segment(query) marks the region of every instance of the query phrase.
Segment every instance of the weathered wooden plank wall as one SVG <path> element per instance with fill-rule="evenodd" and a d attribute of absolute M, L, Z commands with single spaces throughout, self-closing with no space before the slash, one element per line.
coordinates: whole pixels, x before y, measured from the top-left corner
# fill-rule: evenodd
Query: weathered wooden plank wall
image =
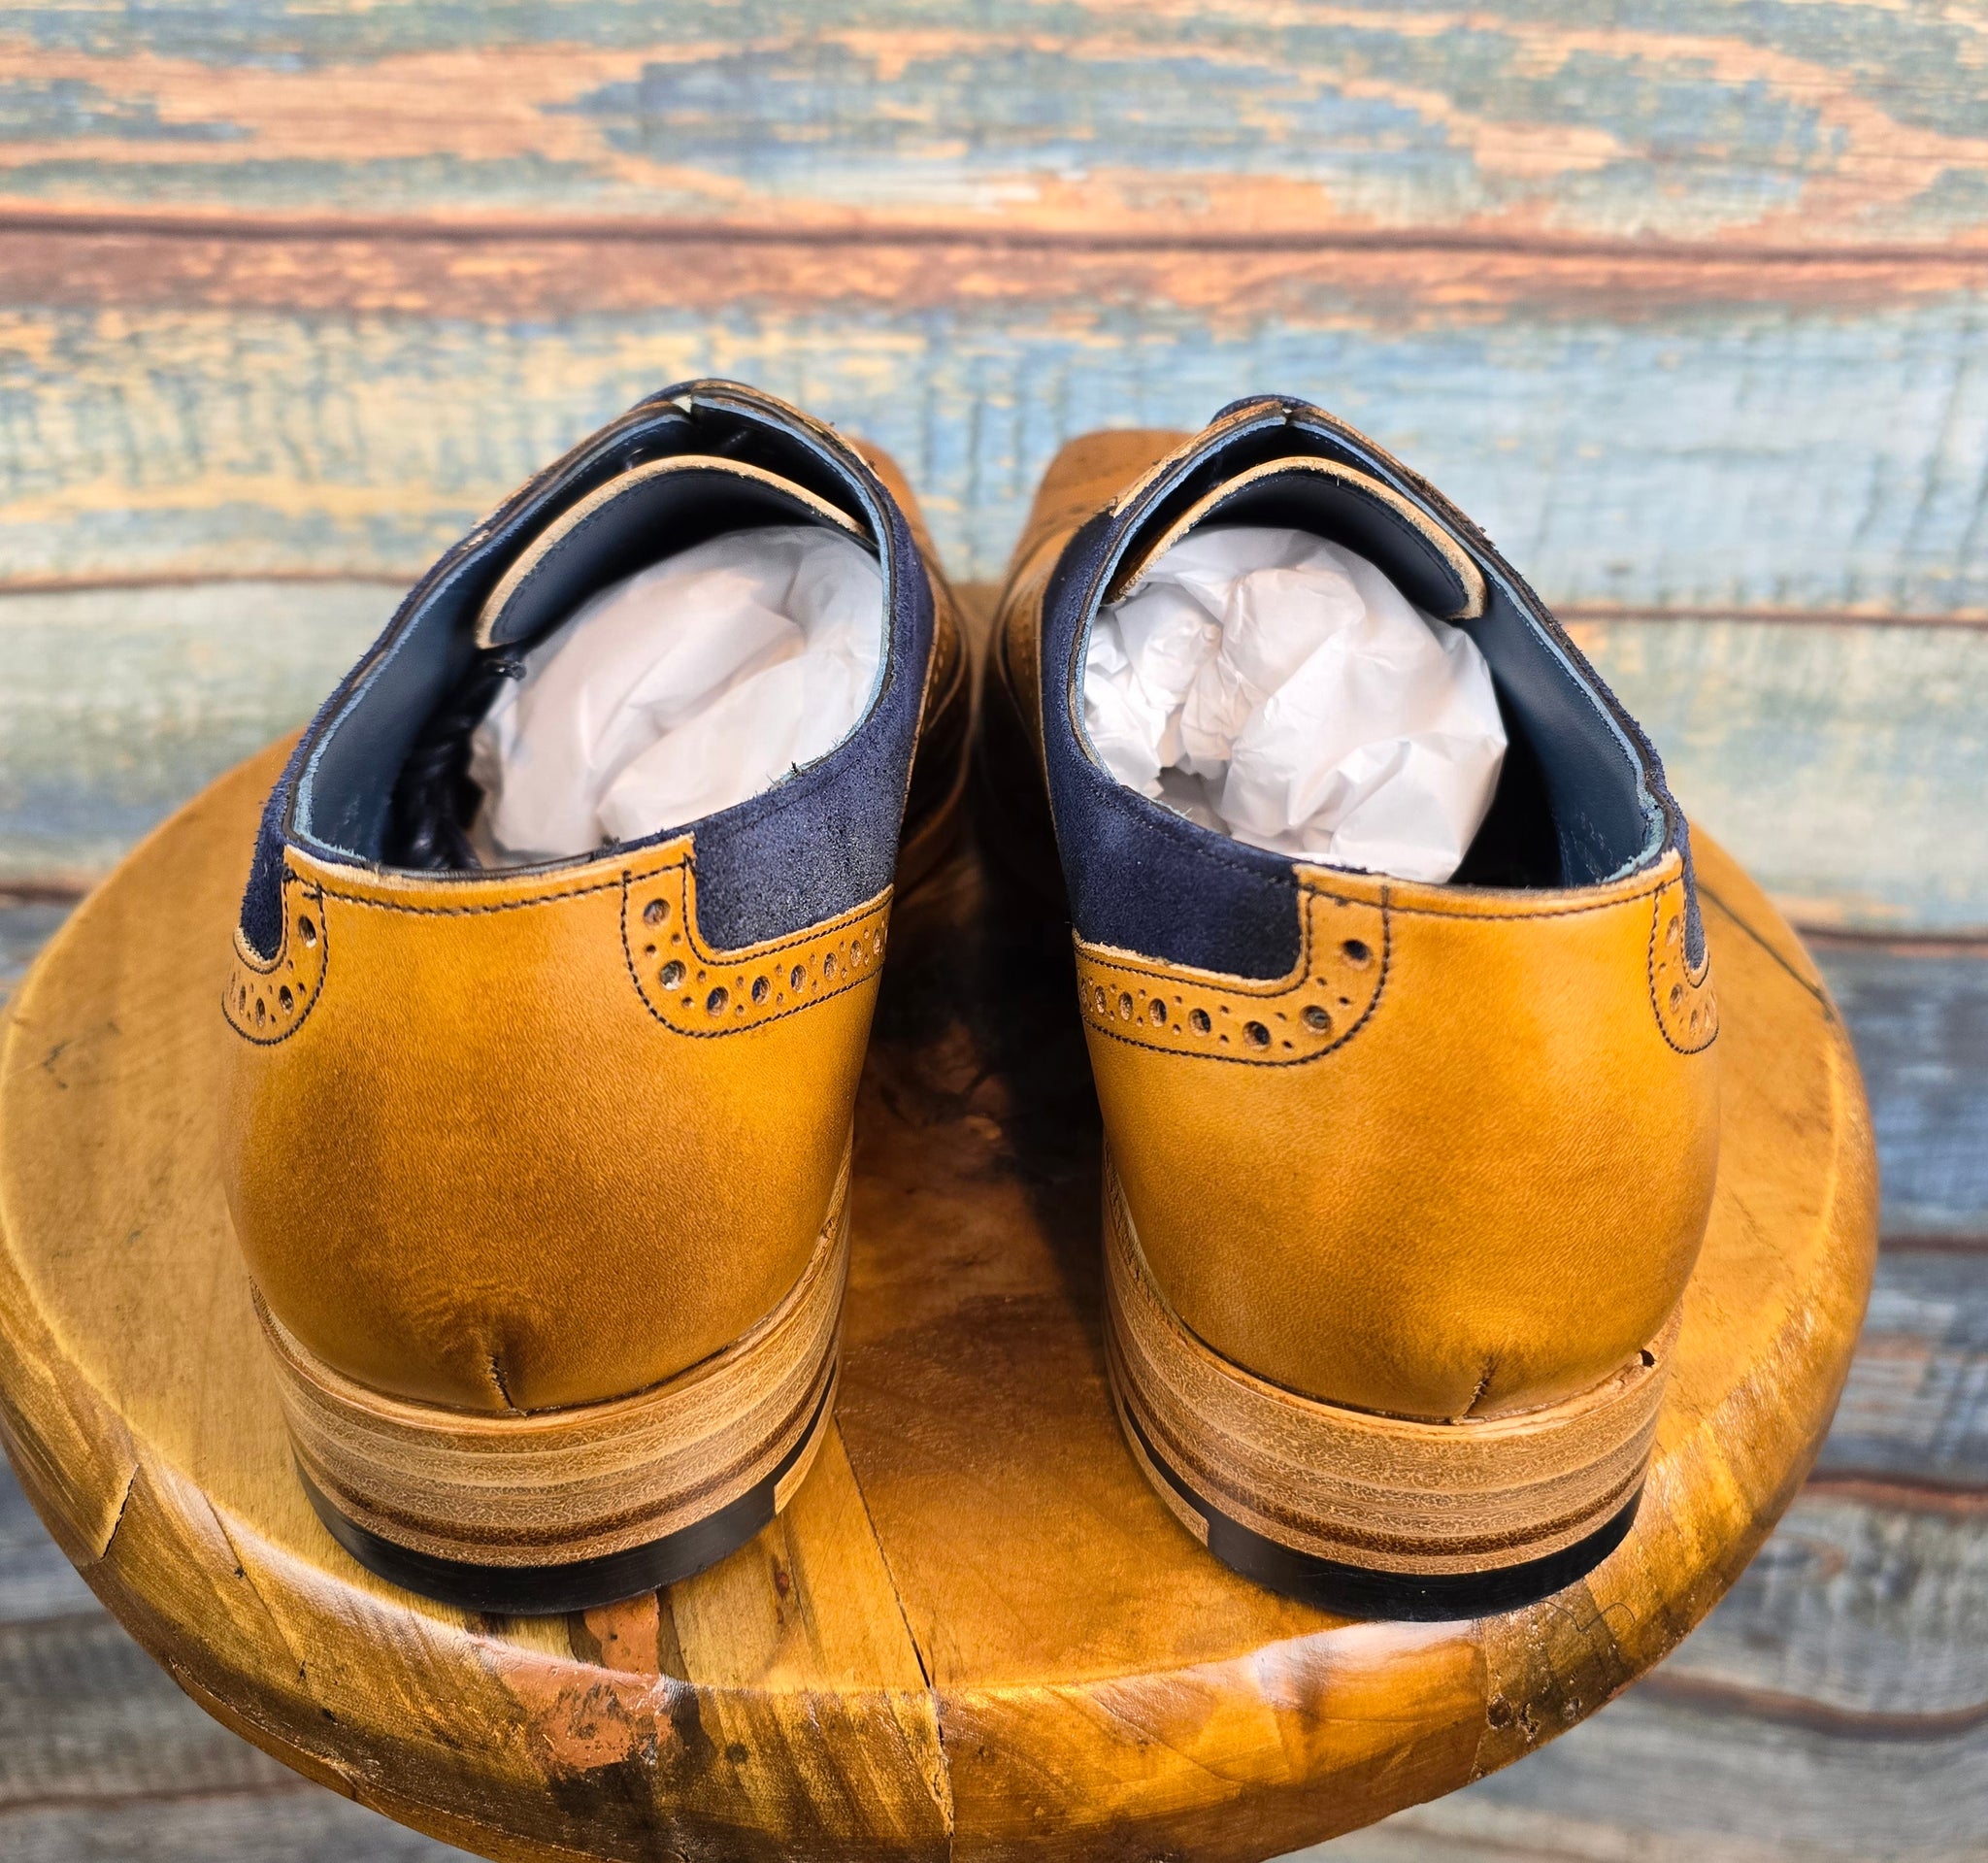
<path fill-rule="evenodd" d="M 1970 366 L 1983 316 L 1980 267 L 1912 261 L 1836 278 L 1807 260 L 1456 253 L 1445 249 L 1074 251 L 979 241 L 537 240 L 168 236 L 17 233 L 0 243 L 10 301 L 0 324 L 7 476 L 0 483 L 0 558 L 17 578 L 248 568 L 414 568 L 546 458 L 658 384 L 706 370 L 738 374 L 803 400 L 894 450 L 931 502 L 935 535 L 960 578 L 996 577 L 1046 457 L 1071 433 L 1116 422 L 1197 425 L 1237 393 L 1273 385 L 1319 397 L 1400 450 L 1472 510 L 1553 599 L 1575 606 L 1988 614 L 1988 571 L 1974 554 L 1988 482 L 1988 378 Z"/>
<path fill-rule="evenodd" d="M 0 32 L 22 49 L 0 192 L 20 204 L 635 216 L 841 225 L 879 216 L 944 225 L 968 216 L 1029 228 L 1179 230 L 1179 225 L 1311 233 L 1323 223 L 1559 236 L 1653 236 L 1795 247 L 1974 243 L 1988 229 L 1978 95 L 1984 24 L 1971 10 L 1939 6 L 1702 0 L 1598 9 L 1570 0 L 1484 5 L 1151 5 L 1148 0 L 981 0 L 968 8 L 936 1 L 568 0 L 465 8 L 402 0 L 344 9 L 250 0 L 222 9 L 79 4 L 0 7 Z"/>
<path fill-rule="evenodd" d="M 1599 17 L 1574 0 L 1484 8 L 920 4 L 306 8 L 259 0 L 227 9 L 0 8 L 0 591 L 124 582 L 119 603 L 77 610 L 76 645 L 114 612 L 218 666 L 243 624 L 242 597 L 215 597 L 213 638 L 130 586 L 245 575 L 405 578 L 527 471 L 645 390 L 705 369 L 750 375 L 883 442 L 912 471 L 956 577 L 995 577 L 1037 473 L 1063 438 L 1099 422 L 1194 423 L 1241 389 L 1276 384 L 1316 394 L 1390 442 L 1473 509 L 1652 711 L 1687 799 L 1811 922 L 1958 932 L 1988 930 L 1988 832 L 1966 804 L 1980 748 L 1978 631 L 1872 633 L 1864 619 L 1988 620 L 1988 379 L 1975 364 L 1988 275 L 1988 24 L 1936 4 L 1671 4 Z M 135 826 L 140 771 L 175 740 L 145 747 L 121 725 L 120 654 L 104 655 L 92 708 L 126 747 L 106 795 L 77 784 L 29 610 L 0 623 L 20 669 L 0 752 L 0 875 L 86 876 Z M 215 696 L 246 742 L 258 680 L 265 735 L 293 721 L 348 644 L 300 590 L 265 602 L 270 662 Z"/>
<path fill-rule="evenodd" d="M 1988 925 L 1988 836 L 1979 815 L 1979 773 L 1988 766 L 1988 629 L 1671 618 L 1575 622 L 1575 633 L 1656 738 L 1686 806 L 1737 848 L 1802 921 L 1959 933 Z M 306 716 L 390 615 L 400 583 L 381 578 L 270 579 L 0 593 L 0 882 L 79 883 L 104 868 L 170 805 Z"/>
<path fill-rule="evenodd" d="M 1534 1856 L 1744 1862 L 1979 1856 L 1988 1846 L 1988 834 L 1976 793 L 1988 765 L 1988 14 L 1937 0 L 1520 0 L 1155 5 L 1152 0 L 668 0 L 128 6 L 0 4 L 0 989 L 83 884 L 201 782 L 306 715 L 429 555 L 533 467 L 642 392 L 705 370 L 747 374 L 890 446 L 916 480 L 955 576 L 995 578 L 1039 469 L 1060 441 L 1094 423 L 1194 423 L 1240 391 L 1296 388 L 1361 422 L 1461 499 L 1559 606 L 1659 741 L 1684 800 L 1813 928 L 1873 1089 L 1889 1241 L 1863 1349 L 1818 1477 L 1732 1599 L 1653 1680 L 1521 1767 L 1334 1846 L 1335 1863 Z M 0 1852 L 31 1858 L 441 1857 L 443 1850 L 282 1775 L 205 1720 L 98 1615 L 0 1480 Z"/>

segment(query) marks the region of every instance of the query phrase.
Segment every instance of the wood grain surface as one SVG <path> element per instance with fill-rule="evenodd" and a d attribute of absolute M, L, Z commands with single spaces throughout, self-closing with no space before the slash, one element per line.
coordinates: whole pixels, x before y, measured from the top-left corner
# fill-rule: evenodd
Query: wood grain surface
<path fill-rule="evenodd" d="M 1458 495 L 1572 618 L 1656 739 L 1688 804 L 1806 923 L 1893 933 L 1816 945 L 1871 1081 L 1889 1237 L 1862 1347 L 1816 1480 L 1727 1602 L 1648 1682 L 1523 1764 L 1332 1846 L 1334 1863 L 1531 1858 L 1740 1863 L 1977 1857 L 1988 1841 L 1988 1737 L 1966 1704 L 1988 1635 L 1979 1502 L 1988 1489 L 1988 845 L 1977 811 L 1984 634 L 1889 623 L 1988 614 L 1981 305 L 1988 275 L 1981 18 L 1938 0 L 1673 0 L 1599 10 L 1549 0 L 1478 7 L 1040 4 L 577 3 L 142 8 L 82 0 L 0 8 L 0 993 L 87 883 L 205 782 L 307 715 L 426 557 L 527 471 L 624 401 L 684 371 L 736 367 L 878 435 L 911 468 L 956 575 L 996 576 L 1039 462 L 1096 421 L 1196 420 L 1244 389 L 1296 386 L 1349 414 Z M 449 1852 L 267 1762 L 200 1713 L 104 1618 L 0 1474 L 0 1853 L 37 1863 L 436 1858 Z"/>
<path fill-rule="evenodd" d="M 303 9 L 257 0 L 222 12 L 27 5 L 0 11 L 12 80 L 0 198 L 21 209 L 341 210 L 376 215 L 654 216 L 836 227 L 876 219 L 1075 232 L 1464 230 L 1546 239 L 1661 237 L 1789 247 L 1971 244 L 1988 216 L 1979 96 L 1984 28 L 1974 15 L 1923 0 L 1817 8 L 1781 0 L 1740 9 L 1705 0 L 1601 17 L 1570 0 L 1461 10 L 1400 5 L 1170 8 L 1083 0 L 1050 9 L 1004 0 L 963 11 L 925 0 L 734 8 L 704 0 L 606 0 L 466 10 L 409 4 Z"/>
<path fill-rule="evenodd" d="M 1715 847 L 1703 851 L 1725 1010 L 1727 1133 L 1713 1225 L 1686 1308 L 1641 1516 L 1618 1553 L 1545 1606 L 1470 1624 L 1355 1625 L 1278 1601 L 1219 1568 L 1163 1511 L 1126 1455 L 1104 1389 L 1098 1323 L 1097 1134 L 1058 928 L 1004 914 L 964 860 L 900 915 L 896 985 L 880 1009 L 863 1095 L 838 1430 L 782 1519 L 730 1561 L 651 1599 L 569 1620 L 470 1620 L 397 1593 L 357 1570 L 321 1533 L 296 1486 L 212 1166 L 213 1004 L 252 820 L 281 746 L 178 815 L 75 917 L 11 1005 L 0 1067 L 0 1403 L 15 1468 L 95 1591 L 202 1706 L 303 1772 L 429 1832 L 501 1854 L 700 1857 L 890 1855 L 1258 1858 L 1353 1827 L 1498 1769 L 1586 1715 L 1667 1652 L 1733 1581 L 1800 1483 L 1832 1412 L 1864 1305 L 1876 1208 L 1866 1123 L 1846 1043 L 1791 934 Z"/>
<path fill-rule="evenodd" d="M 1533 263 L 1405 269 L 1390 256 L 1266 257 L 1246 266 L 1198 253 L 1027 262 L 1002 251 L 798 250 L 663 240 L 653 247 L 558 244 L 535 253 L 558 296 L 541 304 L 515 249 L 445 248 L 438 277 L 380 281 L 384 303 L 359 303 L 372 254 L 229 237 L 201 261 L 200 301 L 181 302 L 151 236 L 121 257 L 133 283 L 74 302 L 124 237 L 67 233 L 41 263 L 19 264 L 0 313 L 0 565 L 17 581 L 245 570 L 403 571 L 417 568 L 538 466 L 650 390 L 709 371 L 754 381 L 885 447 L 907 469 L 956 579 L 996 579 L 1043 466 L 1065 438 L 1106 424 L 1197 428 L 1237 394 L 1275 390 L 1311 395 L 1389 446 L 1471 512 L 1553 602 L 1573 604 L 1983 615 L 1988 586 L 1976 549 L 1988 465 L 1988 380 L 1970 366 L 1982 317 L 1981 280 L 1820 292 L 1806 266 L 1762 264 L 1663 283 L 1633 263 L 1599 296 Z M 257 270 L 236 290 L 235 257 L 247 247 Z M 604 287 L 576 303 L 577 280 Z"/>

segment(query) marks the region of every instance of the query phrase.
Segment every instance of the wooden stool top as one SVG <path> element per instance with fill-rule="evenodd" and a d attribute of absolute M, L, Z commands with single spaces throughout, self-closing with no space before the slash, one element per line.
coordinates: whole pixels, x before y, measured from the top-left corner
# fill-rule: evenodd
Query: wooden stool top
<path fill-rule="evenodd" d="M 1593 1712 L 1668 1652 L 1730 1585 L 1798 1487 L 1822 1438 L 1853 1347 L 1873 1264 L 1875 1170 L 1861 1088 L 1845 1034 L 1797 939 L 1728 857 L 1701 843 L 1701 870 L 1723 1015 L 1723 1160 L 1711 1229 L 1689 1295 L 1643 1508 L 1627 1541 L 1582 1582 L 1526 1612 L 1443 1625 L 1350 1623 L 1258 1591 L 1218 1566 L 1163 1510 L 1122 1447 L 1101 1364 L 1097 1118 L 1071 994 L 1068 941 L 1003 909 L 969 857 L 900 910 L 859 1114 L 854 1242 L 838 1427 L 786 1514 L 725 1563 L 662 1594 L 568 1618 L 473 1619 L 371 1579 L 320 1528 L 296 1481 L 215 1171 L 217 996 L 257 810 L 280 766 L 281 747 L 225 778 L 146 843 L 60 933 L 0 1024 L 0 1419 L 14 1463 L 50 1528 L 113 1613 L 210 1713 L 300 1771 L 400 1820 L 490 1856 L 686 1859 L 993 1856 L 1262 1858 L 1354 1828 L 1503 1766 Z"/>

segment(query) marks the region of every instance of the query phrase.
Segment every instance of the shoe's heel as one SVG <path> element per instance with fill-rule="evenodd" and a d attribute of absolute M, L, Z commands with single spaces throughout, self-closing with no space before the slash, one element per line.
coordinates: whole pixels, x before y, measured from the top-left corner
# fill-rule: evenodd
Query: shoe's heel
<path fill-rule="evenodd" d="M 1136 1458 L 1167 1507 L 1226 1564 L 1264 1585 L 1343 1614 L 1441 1620 L 1521 1607 L 1573 1582 L 1621 1542 L 1640 1501 L 1677 1317 L 1636 1359 L 1592 1390 L 1534 1413 L 1449 1423 L 1396 1418 L 1312 1400 L 1261 1380 L 1210 1350 L 1169 1307 L 1147 1271 L 1110 1156 L 1105 1171 L 1109 1372 L 1122 1426 Z"/>
<path fill-rule="evenodd" d="M 847 1170 L 802 1279 L 758 1327 L 711 1358 L 646 1391 L 608 1402 L 523 1414 L 479 1414 L 395 1400 L 346 1379 L 308 1351 L 256 1301 L 273 1353 L 296 1461 L 312 1503 L 329 1531 L 360 1563 L 397 1584 L 467 1609 L 513 1614 L 586 1609 L 688 1578 L 743 1544 L 774 1517 L 806 1474 L 832 1418 L 841 1308 L 848 1256 Z"/>

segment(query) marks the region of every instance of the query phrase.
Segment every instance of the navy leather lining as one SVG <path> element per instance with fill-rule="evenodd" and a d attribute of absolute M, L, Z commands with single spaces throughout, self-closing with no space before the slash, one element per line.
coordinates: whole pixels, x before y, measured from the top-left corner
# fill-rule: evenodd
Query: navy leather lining
<path fill-rule="evenodd" d="M 1214 500 L 1194 527 L 1247 525 L 1294 529 L 1329 537 L 1377 565 L 1416 607 L 1441 617 L 1452 617 L 1466 606 L 1467 590 L 1453 563 L 1371 489 L 1300 468 L 1286 474 L 1272 473 Z"/>
<path fill-rule="evenodd" d="M 782 488 L 717 468 L 684 468 L 632 481 L 625 490 L 611 487 L 607 498 L 547 548 L 506 599 L 490 637 L 492 646 L 528 646 L 571 616 L 592 595 L 656 561 L 652 539 L 659 530 L 669 535 L 671 553 L 679 553 L 733 530 L 758 525 L 834 526 L 818 510 Z"/>
<path fill-rule="evenodd" d="M 890 882 L 933 633 L 931 591 L 903 513 L 856 452 L 775 401 L 740 384 L 697 381 L 652 396 L 549 467 L 442 558 L 410 594 L 382 635 L 314 719 L 266 806 L 240 921 L 245 940 L 266 958 L 281 941 L 282 848 L 286 839 L 325 860 L 380 868 L 396 778 L 424 722 L 472 663 L 474 618 L 522 545 L 561 511 L 646 458 L 701 452 L 741 459 L 778 473 L 849 514 L 878 544 L 886 581 L 886 651 L 878 691 L 861 726 L 831 753 L 744 803 L 693 823 L 662 824 L 629 850 L 693 830 L 703 929 L 719 947 L 736 948 L 789 934 L 872 898 Z"/>
<path fill-rule="evenodd" d="M 587 510 L 543 549 L 512 586 L 500 582 L 495 614 L 480 610 L 479 632 L 492 639 L 432 708 L 403 759 L 392 795 L 389 825 L 377 854 L 389 865 L 431 872 L 478 868 L 468 831 L 482 796 L 469 776 L 472 735 L 508 679 L 522 676 L 522 653 L 572 617 L 595 593 L 657 561 L 656 539 L 665 537 L 672 556 L 736 529 L 768 524 L 837 529 L 832 518 L 784 480 L 775 483 L 720 466 L 705 465 L 626 474 L 607 485 Z M 875 555 L 878 548 L 865 530 L 864 539 Z"/>
<path fill-rule="evenodd" d="M 1073 538 L 1046 589 L 1043 625 L 1043 721 L 1052 807 L 1075 927 L 1085 940 L 1226 974 L 1265 979 L 1286 974 L 1298 959 L 1300 930 L 1293 862 L 1199 826 L 1115 781 L 1088 744 L 1081 720 L 1080 675 L 1089 626 L 1115 575 L 1199 501 L 1247 468 L 1295 453 L 1310 452 L 1359 468 L 1389 485 L 1450 533 L 1485 573 L 1488 596 L 1484 616 L 1463 623 L 1485 653 L 1508 726 L 1519 740 L 1508 783 L 1486 827 L 1500 847 L 1466 864 L 1464 874 L 1484 883 L 1514 877 L 1538 838 L 1512 815 L 1542 800 L 1550 814 L 1554 872 L 1532 853 L 1531 884 L 1591 885 L 1648 865 L 1674 844 L 1685 858 L 1688 955 L 1697 963 L 1704 948 L 1686 830 L 1653 749 L 1533 592 L 1461 513 L 1372 444 L 1304 402 L 1271 398 L 1231 404 L 1200 446 L 1123 512 L 1100 514 Z M 1366 553 L 1393 574 L 1419 561 L 1429 545 L 1392 512 L 1365 500 L 1352 535 L 1345 511 L 1314 499 L 1307 527 Z M 1276 481 L 1278 522 L 1298 515 L 1297 475 Z M 1397 532 L 1390 547 L 1381 519 Z"/>

